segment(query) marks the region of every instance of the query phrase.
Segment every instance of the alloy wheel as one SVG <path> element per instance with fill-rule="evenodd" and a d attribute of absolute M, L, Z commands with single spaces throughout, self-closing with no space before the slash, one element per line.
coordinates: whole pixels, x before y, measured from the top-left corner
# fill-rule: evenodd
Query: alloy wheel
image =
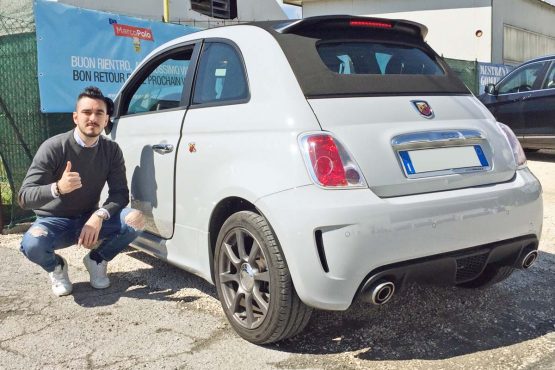
<path fill-rule="evenodd" d="M 219 282 L 225 303 L 232 314 L 234 320 L 246 329 L 255 329 L 263 323 L 268 313 L 270 301 L 270 277 L 267 260 L 258 240 L 246 229 L 237 227 L 229 231 L 223 241 L 223 252 L 219 257 Z"/>

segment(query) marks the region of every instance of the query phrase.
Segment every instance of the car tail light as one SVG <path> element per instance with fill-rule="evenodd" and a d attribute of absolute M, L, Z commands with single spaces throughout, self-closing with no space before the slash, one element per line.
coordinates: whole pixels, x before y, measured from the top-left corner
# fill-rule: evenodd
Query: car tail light
<path fill-rule="evenodd" d="M 518 167 L 525 167 L 527 160 L 523 149 L 520 143 L 515 135 L 511 129 L 506 125 L 497 121 L 498 125 L 501 129 L 505 135 L 512 149 L 513 155 Z"/>
<path fill-rule="evenodd" d="M 357 27 L 381 28 L 386 28 L 388 29 L 393 27 L 391 23 L 384 22 L 370 21 L 357 21 L 354 20 L 350 21 L 350 26 Z"/>
<path fill-rule="evenodd" d="M 306 165 L 313 180 L 317 185 L 328 188 L 341 188 L 366 187 L 361 171 L 350 155 L 339 141 L 330 134 L 320 132 L 305 134 L 299 137 L 299 141 Z"/>

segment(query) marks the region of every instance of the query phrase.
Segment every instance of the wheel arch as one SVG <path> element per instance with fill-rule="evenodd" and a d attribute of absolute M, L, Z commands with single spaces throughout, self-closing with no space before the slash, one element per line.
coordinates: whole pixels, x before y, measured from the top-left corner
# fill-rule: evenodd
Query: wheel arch
<path fill-rule="evenodd" d="M 209 228 L 208 248 L 210 265 L 210 274 L 213 282 L 215 281 L 214 274 L 214 267 L 212 262 L 214 258 L 215 249 L 219 231 L 226 220 L 234 213 L 242 211 L 251 211 L 261 215 L 261 213 L 254 205 L 254 204 L 243 198 L 234 196 L 232 196 L 221 200 L 214 208 L 210 217 Z"/>

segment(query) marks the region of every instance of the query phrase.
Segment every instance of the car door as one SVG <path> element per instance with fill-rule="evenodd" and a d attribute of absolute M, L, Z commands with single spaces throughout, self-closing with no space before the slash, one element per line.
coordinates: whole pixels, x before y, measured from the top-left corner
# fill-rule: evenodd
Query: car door
<path fill-rule="evenodd" d="M 146 217 L 146 231 L 166 239 L 172 237 L 174 228 L 174 210 L 175 164 L 181 129 L 187 109 L 194 70 L 200 44 L 192 43 L 173 47 L 151 58 L 132 78 L 125 86 L 116 103 L 116 116 L 111 134 L 113 140 L 118 142 L 124 154 L 132 207 L 143 211 Z"/>
<path fill-rule="evenodd" d="M 547 148 L 555 148 L 555 61 L 551 61 L 545 77 L 541 79 L 539 89 L 533 91 L 531 95 L 523 101 L 523 111 L 525 115 L 525 125 L 524 146 L 528 148 L 540 149 Z"/>
<path fill-rule="evenodd" d="M 526 133 L 524 106 L 524 101 L 530 97 L 532 91 L 537 83 L 538 76 L 542 73 L 545 62 L 538 62 L 525 65 L 515 70 L 499 83 L 496 88 L 497 94 L 493 103 L 487 106 L 492 112 L 498 121 L 507 124 L 515 133 L 521 139 Z"/>
<path fill-rule="evenodd" d="M 212 208 L 230 188 L 237 190 L 243 183 L 238 180 L 244 168 L 254 166 L 258 163 L 258 158 L 251 148 L 250 141 L 257 136 L 256 131 L 252 132 L 253 122 L 259 122 L 260 117 L 253 113 L 253 108 L 249 106 L 250 93 L 247 75 L 241 52 L 238 46 L 229 39 L 205 39 L 199 58 L 190 106 L 188 110 L 182 134 L 183 140 L 176 181 L 179 185 L 176 196 L 181 199 L 187 196 L 189 203 L 185 208 L 180 200 L 177 205 L 177 223 L 191 230 L 206 230 Z"/>

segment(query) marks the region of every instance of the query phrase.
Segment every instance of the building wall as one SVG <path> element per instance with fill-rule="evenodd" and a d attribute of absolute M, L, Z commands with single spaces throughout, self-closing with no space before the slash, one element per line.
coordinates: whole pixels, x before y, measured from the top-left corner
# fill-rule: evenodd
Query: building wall
<path fill-rule="evenodd" d="M 517 64 L 532 58 L 545 55 L 555 54 L 555 6 L 535 0 L 493 0 L 493 36 L 496 41 L 492 45 L 492 58 L 495 63 Z"/>
<path fill-rule="evenodd" d="M 142 18 L 158 20 L 162 20 L 163 16 L 163 0 L 57 0 L 58 2 L 85 8 L 98 10 Z M 237 0 L 238 16 L 239 21 L 287 19 L 287 17 L 279 5 L 275 0 Z M 203 21 L 213 19 L 191 10 L 190 0 L 169 0 L 170 21 L 187 20 L 198 20 Z"/>
<path fill-rule="evenodd" d="M 491 22 L 492 17 L 491 0 L 422 0 L 418 1 L 396 0 L 381 1 L 377 0 L 319 0 L 319 1 L 303 1 L 303 17 L 327 14 L 343 14 L 366 15 L 389 18 L 406 19 L 418 22 L 427 26 L 429 30 L 426 40 L 439 54 L 449 58 L 491 62 L 491 51 L 490 46 L 492 41 Z M 475 36 L 478 30 L 482 31 L 482 37 Z"/>

